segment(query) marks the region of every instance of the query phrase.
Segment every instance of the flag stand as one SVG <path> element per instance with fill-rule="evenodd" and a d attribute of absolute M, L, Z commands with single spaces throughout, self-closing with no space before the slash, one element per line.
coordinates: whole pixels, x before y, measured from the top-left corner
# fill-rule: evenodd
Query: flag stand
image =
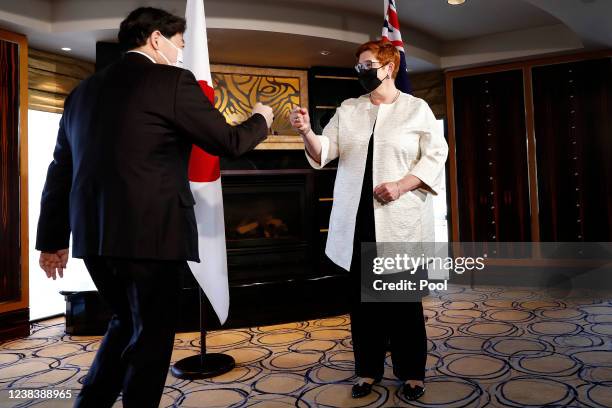
<path fill-rule="evenodd" d="M 171 371 L 174 377 L 191 380 L 207 378 L 218 376 L 231 371 L 235 366 L 235 362 L 234 358 L 228 355 L 219 353 L 207 353 L 206 350 L 205 307 L 206 297 L 203 293 L 201 287 L 199 291 L 200 311 L 200 325 L 201 347 L 201 354 L 192 356 L 177 361 L 172 367 Z"/>

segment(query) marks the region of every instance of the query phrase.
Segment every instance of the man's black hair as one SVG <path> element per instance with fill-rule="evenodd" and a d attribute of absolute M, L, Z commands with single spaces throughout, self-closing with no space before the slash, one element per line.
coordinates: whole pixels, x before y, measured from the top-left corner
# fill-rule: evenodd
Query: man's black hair
<path fill-rule="evenodd" d="M 121 22 L 118 37 L 119 43 L 122 49 L 129 50 L 139 47 L 145 44 L 147 39 L 154 31 L 158 30 L 168 39 L 178 33 L 184 33 L 186 28 L 186 22 L 184 18 L 172 14 L 160 9 L 149 7 L 141 7 L 134 10 Z"/>

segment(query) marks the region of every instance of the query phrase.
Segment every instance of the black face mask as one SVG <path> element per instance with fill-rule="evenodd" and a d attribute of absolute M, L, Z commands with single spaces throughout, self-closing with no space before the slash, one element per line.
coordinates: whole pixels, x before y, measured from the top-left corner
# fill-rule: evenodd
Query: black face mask
<path fill-rule="evenodd" d="M 371 92 L 378 88 L 382 84 L 382 80 L 379 79 L 377 75 L 377 70 L 380 68 L 372 68 L 358 73 L 358 79 L 363 88 L 368 92 Z"/>

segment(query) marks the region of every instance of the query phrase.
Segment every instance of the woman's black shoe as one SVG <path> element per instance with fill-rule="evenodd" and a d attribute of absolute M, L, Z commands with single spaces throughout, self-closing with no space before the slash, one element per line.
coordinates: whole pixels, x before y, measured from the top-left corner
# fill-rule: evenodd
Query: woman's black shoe
<path fill-rule="evenodd" d="M 373 384 L 367 382 L 363 382 L 363 383 L 354 384 L 352 388 L 352 397 L 355 398 L 361 398 L 366 396 L 370 394 L 372 389 Z"/>
<path fill-rule="evenodd" d="M 366 396 L 370 394 L 373 386 L 377 382 L 375 379 L 374 383 L 370 383 L 364 381 L 364 382 L 354 384 L 352 388 L 352 397 L 355 398 L 361 398 Z"/>
<path fill-rule="evenodd" d="M 404 383 L 402 391 L 403 395 L 407 400 L 412 401 L 416 400 L 421 397 L 424 393 L 425 391 L 424 387 L 418 386 L 419 385 L 414 386 L 414 387 L 406 383 Z"/>

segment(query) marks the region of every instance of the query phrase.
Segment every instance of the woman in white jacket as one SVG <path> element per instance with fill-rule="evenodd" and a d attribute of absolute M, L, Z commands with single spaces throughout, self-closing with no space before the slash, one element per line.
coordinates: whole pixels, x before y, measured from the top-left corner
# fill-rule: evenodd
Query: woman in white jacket
<path fill-rule="evenodd" d="M 448 149 L 446 142 L 428 105 L 423 100 L 401 92 L 395 87 L 394 80 L 399 67 L 399 53 L 390 42 L 372 41 L 359 47 L 356 53 L 359 80 L 368 93 L 360 97 L 344 100 L 320 136 L 313 133 L 307 109 L 300 107 L 295 108 L 290 115 L 291 124 L 298 130 L 304 141 L 307 160 L 314 168 L 319 169 L 339 157 L 334 192 L 334 202 L 330 218 L 326 255 L 336 264 L 350 272 L 352 282 L 351 328 L 357 380 L 353 387 L 353 398 L 363 397 L 371 392 L 372 384 L 382 379 L 387 346 L 390 346 L 394 374 L 404 382 L 402 391 L 406 399 L 414 400 L 423 395 L 427 348 L 424 316 L 421 302 L 390 303 L 361 303 L 360 295 L 361 242 L 434 242 L 434 221 L 432 195 L 437 194 Z"/>

